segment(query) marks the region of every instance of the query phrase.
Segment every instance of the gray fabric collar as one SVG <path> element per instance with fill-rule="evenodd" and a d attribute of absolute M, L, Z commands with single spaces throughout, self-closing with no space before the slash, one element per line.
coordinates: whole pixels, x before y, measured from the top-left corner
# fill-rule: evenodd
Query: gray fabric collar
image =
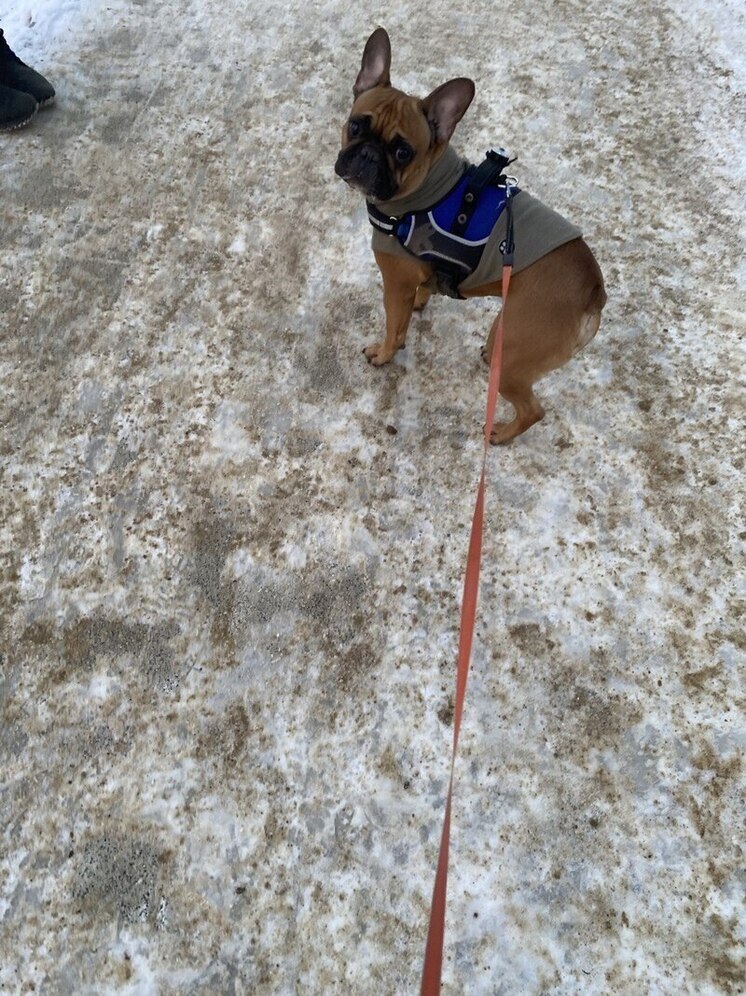
<path fill-rule="evenodd" d="M 451 147 L 448 146 L 427 175 L 422 185 L 410 194 L 402 198 L 396 198 L 386 201 L 372 201 L 376 208 L 390 217 L 401 217 L 408 213 L 423 210 L 432 206 L 445 197 L 461 178 L 468 167 L 468 162 L 458 155 Z"/>

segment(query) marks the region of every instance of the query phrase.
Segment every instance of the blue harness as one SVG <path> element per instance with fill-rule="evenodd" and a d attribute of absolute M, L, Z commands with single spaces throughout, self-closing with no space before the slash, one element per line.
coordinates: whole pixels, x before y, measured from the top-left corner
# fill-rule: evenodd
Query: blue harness
<path fill-rule="evenodd" d="M 459 298 L 458 285 L 475 271 L 481 259 L 485 246 L 498 219 L 507 205 L 509 210 L 509 230 L 512 222 L 511 199 L 520 189 L 501 173 L 511 160 L 502 149 L 498 152 L 490 151 L 480 166 L 470 166 L 455 186 L 436 204 L 424 210 L 410 212 L 400 217 L 389 217 L 371 203 L 367 204 L 369 221 L 377 230 L 395 237 L 404 248 L 433 267 L 439 293 Z M 505 257 L 505 248 L 512 247 L 512 231 L 509 231 L 505 247 L 501 246 Z"/>

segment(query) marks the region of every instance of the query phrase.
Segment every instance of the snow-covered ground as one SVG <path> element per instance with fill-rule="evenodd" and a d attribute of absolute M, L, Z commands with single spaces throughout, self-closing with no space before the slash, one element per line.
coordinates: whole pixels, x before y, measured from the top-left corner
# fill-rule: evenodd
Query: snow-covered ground
<path fill-rule="evenodd" d="M 50 58 L 64 60 L 67 53 L 77 51 L 82 35 L 124 13 L 128 6 L 125 0 L 24 0 L 14 0 L 13 4 L 5 0 L 0 0 L 0 26 L 4 31 L 11 47 L 29 63 Z"/>
<path fill-rule="evenodd" d="M 25 130 L 0 137 L 0 900 L 0 992 L 54 994 L 236 993 L 397 994 L 417 991 L 448 769 L 458 602 L 477 470 L 486 375 L 478 355 L 496 303 L 437 300 L 413 325 L 407 350 L 381 371 L 366 366 L 360 350 L 379 333 L 383 312 L 362 204 L 332 174 L 337 142 L 365 38 L 381 22 L 394 40 L 394 81 L 423 94 L 452 75 L 475 78 L 478 98 L 457 131 L 455 145 L 474 158 L 494 144 L 512 148 L 521 184 L 581 225 L 605 272 L 610 299 L 598 337 L 582 356 L 539 386 L 548 417 L 512 446 L 491 454 L 484 578 L 455 795 L 444 993 L 735 993 L 743 991 L 743 625 L 739 614 L 744 450 L 744 10 L 736 3 L 529 0 L 525 5 L 381 2 L 374 10 L 334 0 L 287 6 L 276 2 L 0 0 L 0 22 L 12 47 L 56 84 L 59 101 Z"/>

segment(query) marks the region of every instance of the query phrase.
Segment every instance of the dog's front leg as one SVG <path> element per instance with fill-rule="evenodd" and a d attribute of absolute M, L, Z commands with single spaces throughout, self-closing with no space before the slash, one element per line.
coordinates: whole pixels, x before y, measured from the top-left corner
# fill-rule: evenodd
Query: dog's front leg
<path fill-rule="evenodd" d="M 429 273 L 418 261 L 375 251 L 375 257 L 382 274 L 384 291 L 384 305 L 386 317 L 386 335 L 384 343 L 375 343 L 364 350 L 365 356 L 373 365 L 380 366 L 390 361 L 398 349 L 404 348 L 408 328 L 417 295 L 418 287 L 428 279 Z"/>

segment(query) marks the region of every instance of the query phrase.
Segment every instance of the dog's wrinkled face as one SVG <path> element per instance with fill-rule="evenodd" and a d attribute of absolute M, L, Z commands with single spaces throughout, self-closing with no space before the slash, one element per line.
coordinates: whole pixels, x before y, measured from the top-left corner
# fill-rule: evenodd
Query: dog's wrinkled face
<path fill-rule="evenodd" d="M 403 197 L 418 188 L 444 150 L 456 125 L 474 97 L 474 84 L 469 80 L 461 78 L 445 83 L 422 101 L 391 87 L 389 76 L 391 52 L 388 36 L 380 27 L 370 36 L 363 55 L 361 69 L 354 86 L 355 102 L 342 131 L 342 148 L 336 161 L 335 172 L 351 186 L 361 191 L 370 200 L 385 201 Z"/>
<path fill-rule="evenodd" d="M 436 147 L 432 142 L 431 130 L 422 109 L 422 102 L 388 86 L 375 88 L 365 92 L 355 101 L 342 133 L 342 148 L 335 167 L 336 173 L 371 200 L 384 201 L 403 195 L 418 187 L 445 146 Z"/>

